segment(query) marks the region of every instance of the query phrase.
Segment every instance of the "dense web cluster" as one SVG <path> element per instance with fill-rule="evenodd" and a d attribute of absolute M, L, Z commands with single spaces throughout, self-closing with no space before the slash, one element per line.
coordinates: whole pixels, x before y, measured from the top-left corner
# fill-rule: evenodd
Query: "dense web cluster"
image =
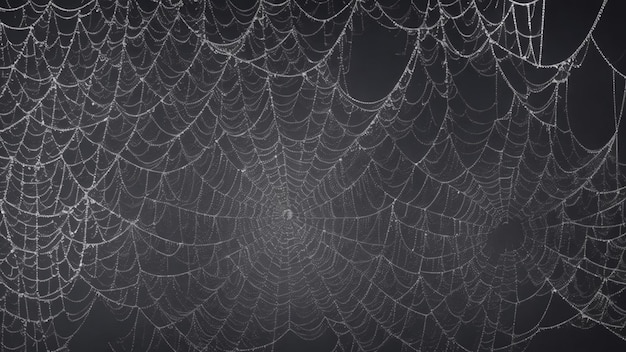
<path fill-rule="evenodd" d="M 428 351 L 525 350 L 537 335 L 567 326 L 605 329 L 619 339 L 626 339 L 626 169 L 619 145 L 626 94 L 624 70 L 597 33 L 613 2 L 597 2 L 589 25 L 574 48 L 558 59 L 550 51 L 545 0 L 283 1 L 90 1 L 6 0 L 0 6 L 0 350 L 54 351 L 67 349 L 97 304 L 104 304 L 128 329 L 108 346 L 125 350 L 164 348 L 178 351 L 271 350 L 289 335 L 311 342 L 332 335 L 331 350 L 342 351 Z M 573 131 L 573 90 L 586 91 L 575 76 L 592 73 L 608 103 L 584 118 L 607 122 L 603 139 L 591 147 Z"/>

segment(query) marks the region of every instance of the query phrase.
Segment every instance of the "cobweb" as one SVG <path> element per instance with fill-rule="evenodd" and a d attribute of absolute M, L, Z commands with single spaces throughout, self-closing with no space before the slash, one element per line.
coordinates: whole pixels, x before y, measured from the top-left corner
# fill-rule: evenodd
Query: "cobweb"
<path fill-rule="evenodd" d="M 403 2 L 379 1 L 201 2 L 7 0 L 2 2 L 0 120 L 0 286 L 1 350 L 65 351 L 99 301 L 129 329 L 108 347 L 135 350 L 170 347 L 174 351 L 271 350 L 289 333 L 309 342 L 331 334 L 336 351 L 370 351 L 392 347 L 402 351 L 524 350 L 538 334 L 565 326 L 605 328 L 621 340 L 626 338 L 625 170 L 619 154 L 626 78 L 595 34 L 609 4 L 598 2 L 593 22 L 575 49 L 563 58 L 547 59 L 546 1 L 451 0 Z M 571 80 L 586 69 L 603 76 L 608 116 L 592 115 L 586 119 L 609 118 L 608 137 L 597 146 L 586 147 L 572 131 Z M 395 61 L 368 68 L 381 79 L 369 81 L 358 60 L 381 57 L 388 51 Z"/>

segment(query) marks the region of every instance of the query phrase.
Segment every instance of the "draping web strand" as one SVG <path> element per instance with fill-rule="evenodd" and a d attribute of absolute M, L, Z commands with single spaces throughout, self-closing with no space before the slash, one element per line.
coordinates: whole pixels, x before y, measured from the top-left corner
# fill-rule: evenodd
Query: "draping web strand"
<path fill-rule="evenodd" d="M 2 7 L 0 129 L 0 304 L 2 308 L 1 350 L 65 350 L 99 299 L 131 326 L 124 341 L 136 350 L 168 345 L 175 350 L 270 350 L 288 331 L 310 341 L 330 331 L 337 336 L 335 350 L 375 350 L 392 341 L 405 350 L 524 350 L 540 331 L 564 326 L 600 326 L 625 339 L 625 172 L 618 158 L 618 128 L 624 109 L 624 73 L 614 68 L 594 40 L 594 28 L 607 2 L 602 4 L 589 34 L 570 58 L 550 65 L 542 61 L 545 2 L 417 1 L 407 6 L 383 1 L 253 3 L 213 2 L 88 1 L 69 7 L 42 1 L 6 1 Z M 578 142 L 568 125 L 567 83 L 593 51 L 612 72 L 615 132 L 602 148 L 588 149 Z M 354 41 L 369 26 L 378 26 L 401 40 L 406 64 L 393 87 L 378 100 L 357 99 L 348 87 Z M 491 245 L 490 234 L 509 219 L 520 226 L 524 236 L 516 246 Z M 558 301 L 572 312 L 556 322 L 549 312 Z M 472 82 L 480 82 L 482 94 L 472 94 Z"/>

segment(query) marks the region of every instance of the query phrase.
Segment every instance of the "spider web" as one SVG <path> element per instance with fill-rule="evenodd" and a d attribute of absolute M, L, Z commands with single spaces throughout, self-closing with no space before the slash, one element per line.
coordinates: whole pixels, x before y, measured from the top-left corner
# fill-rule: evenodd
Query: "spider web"
<path fill-rule="evenodd" d="M 168 345 L 173 350 L 270 350 L 288 333 L 310 341 L 330 333 L 337 338 L 333 350 L 377 350 L 391 345 L 403 350 L 524 350 L 540 332 L 566 326 L 606 328 L 621 340 L 626 338 L 625 174 L 618 150 L 625 98 L 625 74 L 593 35 L 609 2 L 599 5 L 590 28 L 572 54 L 549 63 L 545 41 L 546 1 L 376 1 L 255 3 L 246 7 L 238 2 L 88 1 L 77 3 L 15 0 L 2 2 L 0 121 L 0 301 L 2 321 L 1 350 L 65 350 L 99 301 L 129 326 L 122 340 L 109 345 L 139 351 Z M 591 68 L 606 73 L 610 111 L 609 137 L 596 148 L 585 147 L 572 132 L 568 89 L 578 73 Z M 358 86 L 358 59 L 378 51 L 393 51 L 400 63 L 390 86 Z M 373 48 L 364 32 L 387 33 L 388 48 Z M 385 91 L 373 99 L 358 92 Z"/>

